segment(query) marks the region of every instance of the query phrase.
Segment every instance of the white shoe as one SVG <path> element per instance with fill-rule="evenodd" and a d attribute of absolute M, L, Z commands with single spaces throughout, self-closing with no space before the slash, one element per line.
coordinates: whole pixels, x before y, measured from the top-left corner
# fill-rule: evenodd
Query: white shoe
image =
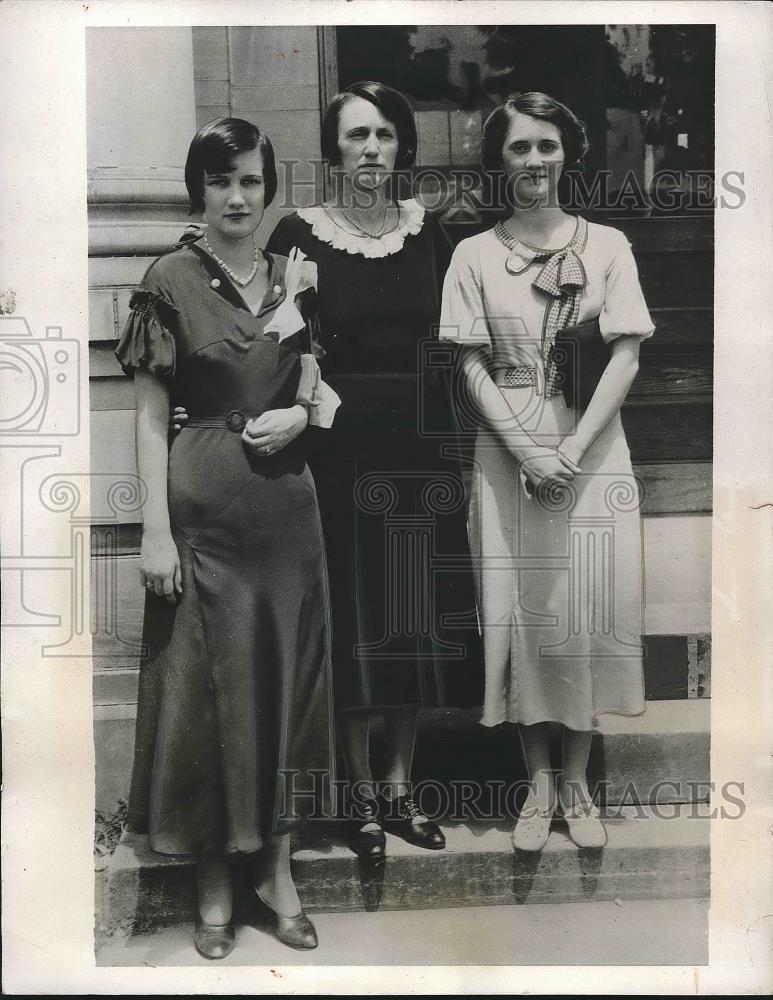
<path fill-rule="evenodd" d="M 548 809 L 540 809 L 536 799 L 530 791 L 523 805 L 511 837 L 512 845 L 515 850 L 530 852 L 540 852 L 547 842 L 549 835 L 551 822 L 556 806 L 556 798 L 554 794 L 552 806 Z"/>
<path fill-rule="evenodd" d="M 601 820 L 598 808 L 590 801 L 578 801 L 571 809 L 562 809 L 563 815 L 567 825 L 570 838 L 578 847 L 589 849 L 605 847 L 607 840 L 607 832 Z"/>

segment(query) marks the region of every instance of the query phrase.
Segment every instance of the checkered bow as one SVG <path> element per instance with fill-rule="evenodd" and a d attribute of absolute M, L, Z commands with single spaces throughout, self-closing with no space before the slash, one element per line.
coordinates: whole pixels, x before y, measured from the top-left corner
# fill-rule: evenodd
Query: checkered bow
<path fill-rule="evenodd" d="M 578 322 L 581 295 L 587 281 L 586 271 L 578 252 L 584 248 L 588 224 L 580 217 L 574 237 L 568 246 L 552 254 L 538 254 L 532 262 L 537 263 L 544 261 L 544 265 L 533 282 L 534 287 L 549 296 L 544 316 L 542 338 L 542 356 L 545 361 L 545 396 L 550 397 L 561 393 L 558 369 L 553 357 L 555 338 L 559 330 Z"/>

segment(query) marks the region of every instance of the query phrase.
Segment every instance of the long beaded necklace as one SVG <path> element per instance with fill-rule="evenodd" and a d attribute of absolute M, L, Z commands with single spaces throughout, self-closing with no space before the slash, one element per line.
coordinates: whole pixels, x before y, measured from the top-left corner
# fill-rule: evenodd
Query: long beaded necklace
<path fill-rule="evenodd" d="M 260 257 L 257 245 L 254 246 L 254 255 L 253 266 L 248 276 L 243 278 L 235 273 L 231 267 L 216 254 L 209 243 L 206 235 L 204 235 L 203 242 L 207 250 L 213 258 L 220 266 L 223 270 L 235 283 L 241 287 L 246 287 L 255 276 L 258 270 Z"/>

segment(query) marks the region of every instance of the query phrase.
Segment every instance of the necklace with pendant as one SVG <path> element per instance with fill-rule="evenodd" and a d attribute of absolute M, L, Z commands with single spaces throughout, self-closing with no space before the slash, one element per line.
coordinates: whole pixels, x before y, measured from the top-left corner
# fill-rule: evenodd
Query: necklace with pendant
<path fill-rule="evenodd" d="M 259 267 L 259 251 L 257 246 L 254 246 L 254 253 L 253 266 L 248 276 L 244 278 L 236 274 L 231 267 L 216 254 L 209 243 L 206 235 L 204 235 L 203 242 L 207 250 L 214 259 L 228 276 L 232 280 L 241 287 L 246 287 L 255 276 Z"/>

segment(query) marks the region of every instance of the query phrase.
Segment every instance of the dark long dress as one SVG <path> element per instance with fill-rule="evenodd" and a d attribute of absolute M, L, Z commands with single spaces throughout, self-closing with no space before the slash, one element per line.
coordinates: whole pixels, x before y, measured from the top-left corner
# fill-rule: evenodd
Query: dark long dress
<path fill-rule="evenodd" d="M 254 317 L 216 264 L 194 242 L 155 261 L 132 300 L 132 312 L 116 352 L 127 374 L 141 366 L 167 379 L 172 404 L 185 405 L 192 421 L 170 445 L 168 495 L 172 532 L 181 560 L 183 595 L 176 607 L 150 593 L 146 598 L 144 638 L 148 654 L 141 666 L 134 766 L 129 809 L 131 826 L 148 833 L 150 846 L 159 853 L 188 854 L 251 852 L 260 848 L 268 836 L 291 827 L 296 811 L 287 793 L 293 780 L 297 789 L 312 786 L 311 767 L 332 771 L 333 747 L 329 723 L 332 703 L 329 664 L 329 607 L 322 535 L 314 484 L 299 439 L 273 456 L 255 458 L 225 422 L 225 415 L 236 409 L 250 417 L 294 403 L 300 372 L 301 334 L 277 344 L 262 332 L 284 297 L 284 258 L 271 257 L 268 291 L 258 315 Z M 216 427 L 198 423 L 213 416 Z"/>
<path fill-rule="evenodd" d="M 333 617 L 333 664 L 337 709 L 479 704 L 482 685 L 482 664 L 465 526 L 464 495 L 450 415 L 439 378 L 426 362 L 426 348 L 438 319 L 442 278 L 450 251 L 432 219 L 410 202 L 400 213 L 408 221 L 387 254 L 371 258 L 358 251 L 354 236 L 347 249 L 326 242 L 322 209 L 305 210 L 281 219 L 267 246 L 284 255 L 295 245 L 318 265 L 319 340 L 324 351 L 321 371 L 343 400 L 331 433 L 309 428 L 309 460 L 317 484 L 330 574 Z"/>

